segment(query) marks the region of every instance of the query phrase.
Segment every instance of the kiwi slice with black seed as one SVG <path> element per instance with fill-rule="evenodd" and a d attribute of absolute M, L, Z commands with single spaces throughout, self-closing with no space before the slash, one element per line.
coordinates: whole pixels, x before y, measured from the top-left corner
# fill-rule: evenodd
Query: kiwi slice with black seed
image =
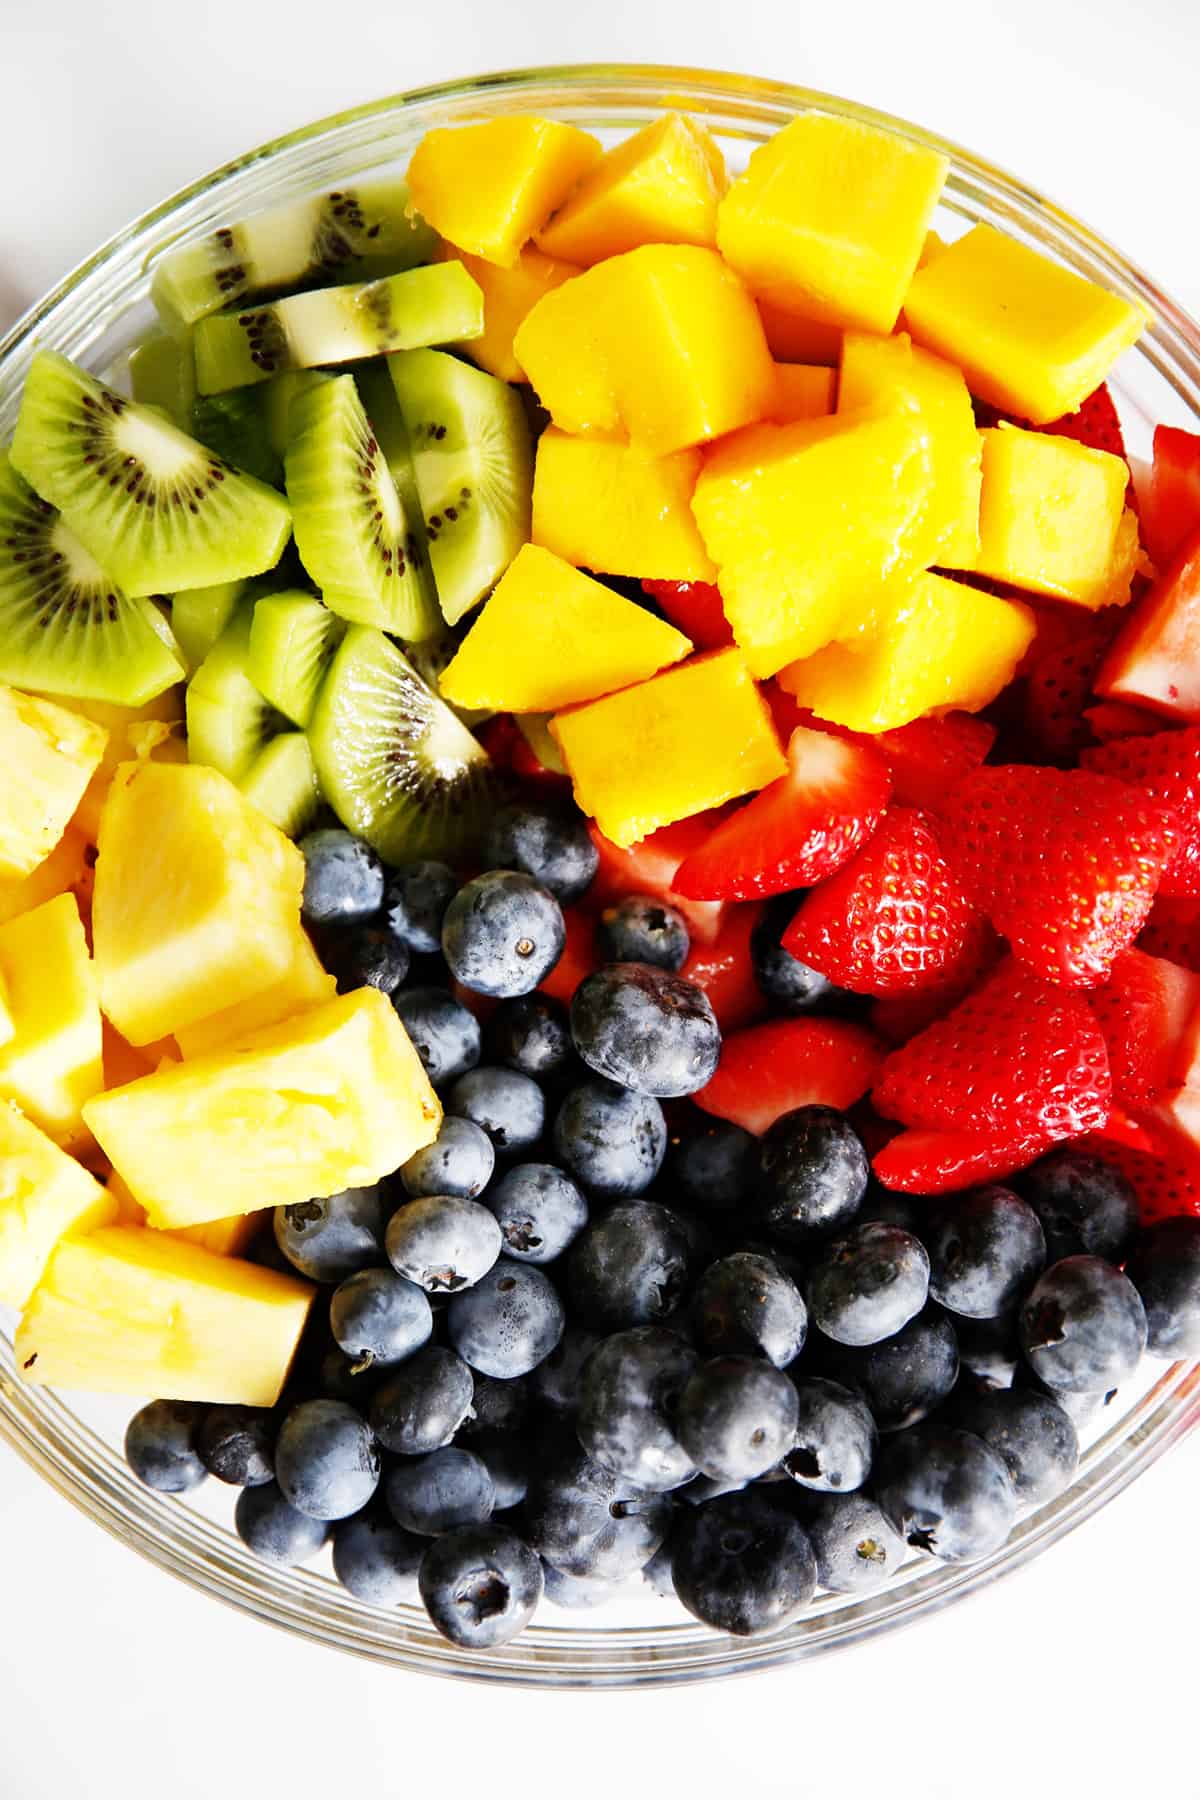
<path fill-rule="evenodd" d="M 57 511 L 35 494 L 12 466 L 7 452 L 0 451 L 0 681 L 50 694 L 137 707 L 143 705 L 184 677 L 184 668 L 174 642 L 151 601 L 126 595 L 68 528 Z"/>
<path fill-rule="evenodd" d="M 510 385 L 444 352 L 424 349 L 389 357 L 388 367 L 407 427 L 437 593 L 443 615 L 453 625 L 488 594 L 530 534 L 533 463 L 531 437 L 521 398 Z"/>
<path fill-rule="evenodd" d="M 283 487 L 283 460 L 273 443 L 264 409 L 258 404 L 256 390 L 235 389 L 228 393 L 196 397 L 190 412 L 190 430 L 197 440 L 233 466 L 274 488 Z"/>
<path fill-rule="evenodd" d="M 133 399 L 140 404 L 156 407 L 163 411 L 183 430 L 189 430 L 195 391 L 194 357 L 190 340 L 179 340 L 165 333 L 157 333 L 149 336 L 130 352 L 128 359 L 128 380 Z"/>
<path fill-rule="evenodd" d="M 186 720 L 189 760 L 215 768 L 239 784 L 269 744 L 289 724 L 254 685 L 248 671 L 253 604 L 242 599 L 226 627 L 190 680 L 186 696 Z"/>
<path fill-rule="evenodd" d="M 477 841 L 485 811 L 494 801 L 493 767 L 481 745 L 418 675 L 400 649 L 380 631 L 365 627 L 351 627 L 341 645 L 323 685 L 308 733 L 321 790 L 345 827 L 365 838 L 386 861 L 396 864 L 426 858 L 457 860 Z"/>
<path fill-rule="evenodd" d="M 65 524 L 127 594 L 142 596 L 248 577 L 275 566 L 291 533 L 290 510 L 282 497 L 179 430 L 163 414 L 126 399 L 57 354 L 43 350 L 31 362 L 11 451 L 12 465 L 43 499 L 60 509 Z"/>
<path fill-rule="evenodd" d="M 291 837 L 301 836 L 314 821 L 320 802 L 320 792 L 310 746 L 303 731 L 284 731 L 277 736 L 259 753 L 238 784 L 246 798 L 281 830 Z"/>
<path fill-rule="evenodd" d="M 262 597 L 254 605 L 249 637 L 248 675 L 256 687 L 276 709 L 302 728 L 309 724 L 321 684 L 346 629 L 344 622 L 313 596 L 294 589 Z"/>

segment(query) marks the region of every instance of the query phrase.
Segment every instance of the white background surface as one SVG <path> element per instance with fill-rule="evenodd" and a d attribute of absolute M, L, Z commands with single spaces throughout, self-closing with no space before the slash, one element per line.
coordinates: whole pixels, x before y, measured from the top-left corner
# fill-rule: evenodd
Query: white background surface
<path fill-rule="evenodd" d="M 704 1690 L 637 1695 L 521 1695 L 398 1676 L 304 1647 L 194 1595 L 105 1538 L 0 1449 L 0 1800 L 216 1800 L 409 1795 L 430 1783 L 484 1800 L 597 1800 L 771 1795 L 996 1800 L 1002 1795 L 1200 1794 L 1193 1744 L 1197 1680 L 1191 1616 L 1200 1598 L 1196 1528 L 1200 1441 L 1195 1439 L 1035 1567 L 911 1633 L 805 1668 Z M 846 0 L 817 7 L 797 0 L 615 0 L 576 7 L 567 0 L 465 0 L 420 8 L 394 0 L 236 0 L 114 4 L 109 0 L 0 0 L 0 327 L 114 230 L 182 184 L 252 145 L 335 109 L 457 74 L 552 61 L 671 61 L 757 72 L 852 96 L 913 118 L 1005 164 L 1110 236 L 1194 310 L 1200 310 L 1200 219 L 1196 205 L 1200 20 L 1192 0 Z"/>

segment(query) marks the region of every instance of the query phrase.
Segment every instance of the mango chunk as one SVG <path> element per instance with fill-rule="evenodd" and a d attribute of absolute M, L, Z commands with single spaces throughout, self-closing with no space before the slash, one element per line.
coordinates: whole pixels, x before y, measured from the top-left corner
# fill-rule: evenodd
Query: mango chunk
<path fill-rule="evenodd" d="M 436 1135 L 442 1108 L 388 998 L 365 987 L 225 1046 L 204 1057 L 167 1068 L 90 1101 L 85 1114 L 100 1145 L 155 1228 L 172 1230 L 371 1183 L 392 1172 Z"/>
<path fill-rule="evenodd" d="M 929 572 L 897 585 L 876 607 L 873 630 L 852 645 L 832 644 L 779 673 L 780 684 L 820 718 L 866 733 L 886 732 L 925 715 L 956 709 L 976 712 L 991 701 L 1011 679 L 1037 628 L 1030 609 Z"/>
<path fill-rule="evenodd" d="M 0 880 L 19 880 L 30 875 L 57 846 L 104 752 L 108 735 L 102 727 L 59 705 L 0 684 L 0 758 L 7 773 L 0 791 Z"/>
<path fill-rule="evenodd" d="M 15 1033 L 15 1026 L 8 1003 L 6 985 L 0 976 L 0 1047 L 9 1042 Z"/>
<path fill-rule="evenodd" d="M 603 156 L 538 235 L 539 246 L 552 255 L 588 266 L 646 244 L 716 245 L 717 206 L 728 185 L 722 152 L 708 131 L 684 115 L 670 114 L 644 127 Z"/>
<path fill-rule="evenodd" d="M 335 997 L 336 981 L 322 965 L 304 929 L 297 922 L 292 943 L 291 959 L 282 980 L 181 1030 L 177 1034 L 178 1049 L 185 1061 L 209 1054 L 220 1047 L 295 1016 Z"/>
<path fill-rule="evenodd" d="M 112 1222 L 117 1216 L 117 1202 L 94 1177 L 9 1102 L 0 1102 L 0 1302 L 22 1308 L 40 1279 L 56 1243 L 69 1232 L 81 1233 Z"/>
<path fill-rule="evenodd" d="M 572 778 L 577 804 L 596 821 L 603 835 L 624 849 L 659 828 L 762 787 L 785 772 L 785 762 L 768 709 L 736 649 L 701 656 L 638 685 L 555 716 L 550 725 Z"/>
<path fill-rule="evenodd" d="M 532 506 L 532 540 L 570 563 L 601 573 L 651 579 L 712 582 L 716 573 L 691 512 L 690 500 L 702 464 L 699 450 L 685 450 L 660 458 L 617 441 L 575 437 L 551 427 L 542 433 L 537 446 Z"/>
<path fill-rule="evenodd" d="M 557 426 L 568 431 L 626 435 L 634 446 L 662 455 L 720 436 L 765 415 L 773 398 L 774 372 L 758 312 L 740 280 L 711 248 L 650 245 L 609 259 L 546 295 L 529 313 L 514 339 L 516 356 Z"/>
<path fill-rule="evenodd" d="M 257 1235 L 262 1225 L 262 1215 L 254 1212 L 215 1220 L 209 1223 L 183 1228 L 172 1234 L 184 1242 L 192 1243 L 216 1255 L 227 1256 L 238 1256 L 245 1250 Z"/>
<path fill-rule="evenodd" d="M 620 689 L 650 676 L 687 655 L 693 646 L 685 635 L 546 550 L 533 544 L 523 547 L 489 599 L 439 681 L 441 695 L 454 706 L 521 713 L 548 712 Z"/>
<path fill-rule="evenodd" d="M 771 303 L 759 295 L 756 302 L 770 351 L 778 363 L 810 363 L 836 367 L 840 359 L 843 332 L 840 328 Z"/>
<path fill-rule="evenodd" d="M 525 246 L 513 266 L 502 267 L 448 245 L 440 246 L 440 260 L 460 260 L 483 294 L 484 324 L 481 335 L 452 346 L 484 370 L 502 380 L 518 383 L 528 380 L 514 353 L 515 333 L 535 304 L 548 292 L 581 272 L 578 266 L 545 254 L 532 245 Z"/>
<path fill-rule="evenodd" d="M 838 377 L 836 370 L 821 365 L 777 363 L 775 368 L 776 388 L 775 396 L 768 416 L 772 422 L 782 424 L 828 416 L 834 411 Z"/>
<path fill-rule="evenodd" d="M 300 1280 L 143 1228 L 113 1225 L 58 1244 L 20 1322 L 14 1344 L 15 1363 L 25 1382 L 85 1391 L 270 1407 L 279 1399 L 316 1291 Z"/>
<path fill-rule="evenodd" d="M 754 674 L 762 679 L 858 626 L 862 604 L 892 575 L 926 566 L 932 559 L 928 515 L 933 482 L 930 433 L 917 413 L 839 415 L 785 426 L 762 424 L 735 435 L 709 453 L 695 489 L 692 507 L 706 547 L 715 564 L 727 618 Z"/>
<path fill-rule="evenodd" d="M 888 333 L 894 328 L 948 170 L 948 158 L 885 130 L 814 111 L 799 116 L 751 155 L 746 172 L 733 182 L 718 211 L 718 245 L 727 260 L 756 294 L 776 306 L 834 326 Z"/>
<path fill-rule="evenodd" d="M 64 894 L 0 927 L 0 970 L 14 1034 L 0 1050 L 0 1096 L 13 1101 L 62 1148 L 73 1149 L 88 1143 L 81 1108 L 103 1086 L 101 1021 L 93 970 L 78 906 L 73 894 Z"/>
<path fill-rule="evenodd" d="M 573 126 L 541 118 L 518 116 L 496 118 L 476 125 L 430 130 L 416 147 L 407 172 L 412 205 L 438 233 L 456 247 L 500 265 L 511 266 L 530 237 L 545 224 L 582 177 L 599 161 L 603 153 L 599 140 Z"/>
<path fill-rule="evenodd" d="M 1132 346 L 1151 317 L 1145 305 L 1107 291 L 989 225 L 980 224 L 928 261 L 914 278 L 904 301 L 905 319 L 914 340 L 960 366 L 974 395 L 1035 424 L 1044 424 L 1074 410 L 1106 378 L 1119 355 Z"/>

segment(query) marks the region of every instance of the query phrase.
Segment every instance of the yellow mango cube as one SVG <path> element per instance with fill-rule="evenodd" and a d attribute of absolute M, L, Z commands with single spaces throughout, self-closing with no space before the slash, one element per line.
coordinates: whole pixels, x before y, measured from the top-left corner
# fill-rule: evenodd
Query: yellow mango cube
<path fill-rule="evenodd" d="M 139 761 L 149 757 L 166 760 L 186 761 L 186 746 L 183 734 L 184 692 L 182 686 L 171 687 L 141 708 L 126 708 L 109 703 L 71 699 L 61 704 L 100 725 L 108 734 L 103 754 L 74 813 L 72 823 L 93 845 L 97 843 L 102 809 L 118 765 L 125 761 Z"/>
<path fill-rule="evenodd" d="M 246 1249 L 258 1234 L 263 1224 L 262 1214 L 248 1213 L 220 1219 L 204 1224 L 183 1228 L 172 1234 L 184 1242 L 192 1243 L 216 1255 L 227 1256 L 238 1256 Z"/>
<path fill-rule="evenodd" d="M 884 129 L 814 111 L 799 116 L 751 155 L 746 172 L 732 183 L 718 211 L 718 244 L 725 258 L 754 292 L 774 305 L 831 325 L 886 333 L 892 330 L 913 275 L 948 169 L 948 158 Z"/>
<path fill-rule="evenodd" d="M 363 988 L 224 1046 L 209 1055 L 169 1067 L 90 1101 L 85 1115 L 101 1147 L 155 1227 L 172 1230 L 372 1183 L 389 1174 L 436 1136 L 442 1109 L 390 1000 L 375 989 Z"/>
<path fill-rule="evenodd" d="M 777 363 L 775 368 L 776 394 L 768 415 L 771 422 L 783 424 L 828 416 L 834 411 L 837 388 L 837 370 L 822 365 Z"/>
<path fill-rule="evenodd" d="M 0 684 L 0 758 L 7 773 L 0 789 L 0 880 L 19 880 L 30 875 L 56 847 L 102 758 L 108 736 L 102 727 L 57 704 Z"/>
<path fill-rule="evenodd" d="M 841 415 L 784 426 L 763 423 L 733 436 L 709 455 L 695 488 L 693 510 L 708 552 L 715 563 L 727 618 L 754 674 L 763 679 L 852 629 L 865 600 L 889 577 L 931 562 L 928 516 L 933 481 L 929 432 L 918 414 Z"/>
<path fill-rule="evenodd" d="M 600 573 L 661 580 L 712 581 L 716 574 L 691 511 L 690 500 L 701 466 L 701 453 L 693 448 L 659 458 L 618 441 L 575 437 L 551 427 L 541 434 L 537 446 L 532 505 L 532 540 L 568 562 Z"/>
<path fill-rule="evenodd" d="M 821 719 L 869 734 L 892 730 L 926 714 L 957 710 L 976 711 L 989 703 L 1010 681 L 1037 628 L 1030 609 L 928 572 L 881 595 L 871 632 L 851 645 L 833 644 L 780 672 L 779 683 Z"/>
<path fill-rule="evenodd" d="M 450 245 L 440 246 L 439 259 L 461 261 L 483 295 L 484 323 L 482 334 L 451 346 L 500 380 L 519 383 L 528 379 L 517 359 L 513 345 L 516 332 L 535 304 L 546 294 L 581 272 L 578 266 L 543 253 L 532 245 L 527 245 L 513 264 L 507 268 L 461 251 Z"/>
<path fill-rule="evenodd" d="M 68 827 L 48 857 L 28 876 L 18 878 L 0 876 L 0 926 L 62 893 L 90 891 L 92 878 L 91 865 L 95 852 L 85 837 L 73 825 Z"/>
<path fill-rule="evenodd" d="M 522 248 L 604 154 L 597 138 L 559 121 L 526 116 L 499 117 L 476 125 L 430 130 L 419 143 L 408 168 L 408 184 L 413 206 L 442 237 L 458 248 L 506 267 L 515 263 Z"/>
<path fill-rule="evenodd" d="M 305 1282 L 144 1228 L 114 1225 L 59 1244 L 24 1312 L 13 1343 L 16 1366 L 25 1382 L 84 1391 L 269 1407 L 279 1398 L 317 1290 Z"/>
<path fill-rule="evenodd" d="M 1063 437 L 1003 426 L 980 433 L 983 444 L 983 479 L 980 514 L 980 545 L 973 569 L 1019 588 L 1092 608 L 1128 602 L 1137 553 L 1137 534 L 1125 522 L 1125 495 L 1129 472 L 1123 459 Z"/>
<path fill-rule="evenodd" d="M 15 1101 L 34 1122 L 61 1146 L 72 1150 L 89 1142 L 81 1108 L 103 1085 L 101 1022 L 94 973 L 76 899 L 65 893 L 0 927 L 0 971 L 13 1024 L 13 1035 L 0 1049 L 0 1097 Z"/>
<path fill-rule="evenodd" d="M 603 156 L 538 235 L 539 246 L 554 256 L 587 266 L 646 244 L 716 245 L 717 206 L 728 184 L 721 150 L 707 130 L 682 114 L 670 114 L 647 125 Z"/>
<path fill-rule="evenodd" d="M 576 801 L 610 841 L 627 848 L 658 828 L 758 789 L 785 773 L 786 765 L 769 711 L 738 651 L 726 650 L 699 657 L 638 685 L 557 715 L 550 725 L 572 778 Z"/>
<path fill-rule="evenodd" d="M 916 341 L 960 366 L 975 395 L 1034 424 L 1045 424 L 1077 409 L 1109 373 L 1118 357 L 1132 346 L 1151 317 L 1146 307 L 1098 286 L 989 225 L 980 224 L 928 261 L 914 278 L 904 301 L 906 323 Z"/>
<path fill-rule="evenodd" d="M 303 927 L 296 923 L 291 958 L 282 980 L 178 1031 L 176 1041 L 184 1061 L 206 1056 L 224 1045 L 281 1022 L 334 998 L 337 983 L 322 965 Z"/>
<path fill-rule="evenodd" d="M 546 295 L 529 313 L 514 339 L 516 357 L 557 426 L 568 431 L 627 434 L 632 445 L 662 455 L 717 437 L 765 415 L 774 393 L 774 370 L 759 315 L 745 287 L 715 251 L 701 247 L 650 245 L 609 259 Z"/>
<path fill-rule="evenodd" d="M 0 1047 L 10 1041 L 15 1032 L 15 1026 L 8 1004 L 6 987 L 2 978 L 0 978 Z"/>
<path fill-rule="evenodd" d="M 117 1216 L 117 1203 L 88 1171 L 61 1149 L 12 1103 L 0 1101 L 0 1302 L 21 1308 L 38 1283 L 56 1243 L 69 1232 L 81 1233 L 112 1222 Z"/>
<path fill-rule="evenodd" d="M 457 707 L 522 713 L 548 712 L 631 685 L 686 656 L 693 648 L 687 636 L 542 547 L 524 545 L 494 591 L 438 683 L 443 697 Z"/>
<path fill-rule="evenodd" d="M 808 363 L 836 367 L 840 360 L 843 331 L 838 327 L 773 304 L 756 295 L 756 302 L 771 354 L 780 363 Z"/>

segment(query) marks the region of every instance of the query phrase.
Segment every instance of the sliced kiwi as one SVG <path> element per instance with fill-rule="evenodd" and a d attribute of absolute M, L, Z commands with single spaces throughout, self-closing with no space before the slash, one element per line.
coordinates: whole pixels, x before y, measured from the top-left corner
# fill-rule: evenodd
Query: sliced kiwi
<path fill-rule="evenodd" d="M 169 631 L 164 635 L 154 602 L 126 595 L 109 577 L 50 505 L 39 499 L 12 466 L 7 452 L 0 451 L 0 681 L 53 694 L 135 707 L 143 705 L 182 678 L 185 670 Z"/>
<path fill-rule="evenodd" d="M 247 588 L 247 582 L 236 581 L 203 588 L 184 590 L 173 597 L 171 609 L 172 628 L 189 670 L 196 670 L 224 632 Z"/>
<path fill-rule="evenodd" d="M 381 449 L 369 423 L 352 375 L 333 378 L 295 397 L 289 414 L 293 437 L 285 458 L 287 490 L 293 509 L 297 546 L 305 568 L 333 611 L 354 622 L 374 625 L 417 642 L 440 628 L 438 609 L 419 533 L 407 514 Z"/>
<path fill-rule="evenodd" d="M 288 724 L 252 683 L 248 673 L 249 647 L 253 605 L 242 599 L 230 621 L 189 682 L 186 697 L 186 719 L 189 760 L 212 767 L 239 783 L 267 746 Z"/>
<path fill-rule="evenodd" d="M 530 534 L 533 461 L 529 427 L 520 397 L 510 385 L 444 352 L 422 349 L 391 357 L 388 366 L 408 431 L 438 597 L 445 618 L 452 625 L 487 595 Z"/>
<path fill-rule="evenodd" d="M 133 399 L 140 404 L 157 407 L 163 411 L 183 430 L 188 430 L 195 393 L 194 357 L 190 340 L 181 341 L 164 333 L 157 333 L 148 337 L 130 353 L 128 360 L 128 378 Z"/>
<path fill-rule="evenodd" d="M 150 408 L 128 401 L 56 353 L 42 351 L 31 362 L 11 451 L 12 464 L 42 498 L 60 509 L 67 526 L 125 592 L 139 596 L 213 584 L 256 574 L 275 565 L 291 533 L 290 511 L 282 497 L 257 480 L 242 474 Z"/>
<path fill-rule="evenodd" d="M 429 857 L 456 860 L 478 839 L 483 815 L 494 794 L 491 763 L 481 745 L 419 677 L 400 649 L 378 630 L 354 626 L 345 636 L 322 687 L 308 735 L 322 792 L 344 825 L 367 839 L 385 860 L 394 863 Z"/>
<path fill-rule="evenodd" d="M 271 487 L 283 488 L 283 459 L 274 446 L 264 409 L 257 402 L 256 390 L 238 390 L 223 394 L 197 397 L 191 409 L 190 428 L 197 440 L 232 465 Z"/>
<path fill-rule="evenodd" d="M 249 637 L 248 674 L 254 684 L 276 709 L 302 728 L 309 724 L 321 683 L 346 629 L 344 622 L 313 596 L 294 589 L 266 596 L 255 602 Z"/>
<path fill-rule="evenodd" d="M 290 414 L 292 402 L 298 395 L 331 378 L 320 370 L 296 370 L 285 372 L 252 391 L 253 396 L 261 408 L 265 422 L 268 440 L 281 463 L 291 439 Z"/>
<path fill-rule="evenodd" d="M 303 731 L 286 731 L 275 737 L 259 754 L 238 783 L 243 795 L 281 830 L 293 838 L 302 835 L 316 815 L 320 801 L 320 791 L 310 746 Z"/>
<path fill-rule="evenodd" d="M 548 713 L 531 713 L 520 715 L 514 715 L 516 724 L 523 738 L 543 768 L 552 773 L 566 777 L 569 773 L 556 741 L 550 731 L 549 722 L 553 715 Z"/>
<path fill-rule="evenodd" d="M 461 707 L 443 696 L 441 690 L 441 676 L 458 651 L 462 634 L 447 632 L 418 644 L 406 645 L 405 652 L 418 674 L 469 729 L 473 729 L 495 716 L 495 709 L 476 709 Z"/>
<path fill-rule="evenodd" d="M 427 266 L 376 281 L 300 293 L 266 305 L 215 314 L 197 323 L 194 342 L 198 391 L 205 395 L 264 381 L 285 370 L 341 364 L 422 346 L 478 337 L 484 328 L 482 291 L 458 261 Z"/>

